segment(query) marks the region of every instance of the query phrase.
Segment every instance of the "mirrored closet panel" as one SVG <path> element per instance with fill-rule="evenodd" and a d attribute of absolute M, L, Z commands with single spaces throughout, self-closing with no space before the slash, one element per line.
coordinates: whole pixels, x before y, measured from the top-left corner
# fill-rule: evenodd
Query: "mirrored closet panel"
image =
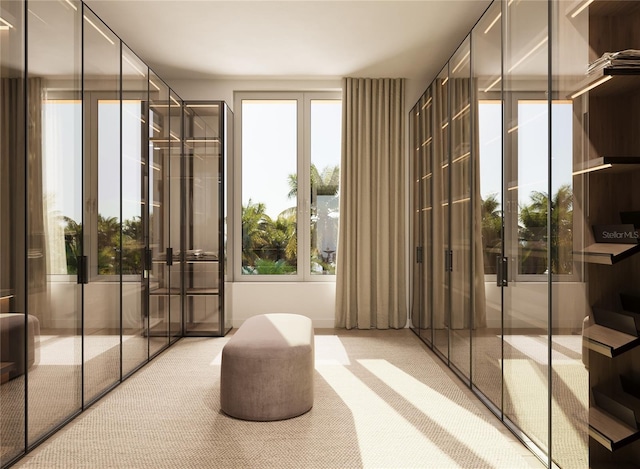
<path fill-rule="evenodd" d="M 55 432 L 183 335 L 187 324 L 191 335 L 224 335 L 231 327 L 231 308 L 224 301 L 224 281 L 231 281 L 226 269 L 226 194 L 229 190 L 226 159 L 232 150 L 232 113 L 224 103 L 216 100 L 197 110 L 185 142 L 185 108 L 180 97 L 131 50 L 81 1 L 0 1 L 0 104 L 4 108 L 0 118 L 0 353 L 0 466 L 7 467 Z M 186 162 L 185 149 L 190 148 L 191 167 Z M 181 314 L 188 307 L 190 323 Z M 184 235 L 189 220 L 189 244 Z"/>
<path fill-rule="evenodd" d="M 450 60 L 450 78 L 448 84 L 450 91 L 451 114 L 450 123 L 450 195 L 449 199 L 450 233 L 449 259 L 448 264 L 450 275 L 450 357 L 451 363 L 467 380 L 470 376 L 470 366 L 471 328 L 475 318 L 471 314 L 472 263 L 471 252 L 471 243 L 473 238 L 471 184 L 472 157 L 476 152 L 472 146 L 473 126 L 476 120 L 471 105 L 471 52 L 469 35 L 459 47 Z"/>
<path fill-rule="evenodd" d="M 120 41 L 100 19 L 86 8 L 84 14 L 83 81 L 84 92 L 83 109 L 84 141 L 84 198 L 88 201 L 85 205 L 83 230 L 78 230 L 77 237 L 83 247 L 82 260 L 84 291 L 84 400 L 90 402 L 115 385 L 121 379 L 120 322 L 121 238 L 120 158 L 121 130 L 120 99 Z"/>
<path fill-rule="evenodd" d="M 547 396 L 549 385 L 549 246 L 548 242 L 549 168 L 549 62 L 548 3 L 535 0 L 520 0 L 503 6 L 504 61 L 503 66 L 504 120 L 503 134 L 504 148 L 503 162 L 504 234 L 504 256 L 502 280 L 504 333 L 503 340 L 503 412 L 505 420 L 525 432 L 539 448 L 548 453 L 550 404 L 547 398 L 534 398 L 534 396 Z"/>
<path fill-rule="evenodd" d="M 148 153 L 149 117 L 148 96 L 149 76 L 148 67 L 126 46 L 122 44 L 122 136 L 122 299 L 122 347 L 123 375 L 127 375 L 145 362 L 149 356 L 148 339 L 148 328 L 149 320 L 147 290 L 150 265 L 147 245 L 148 237 Z"/>
<path fill-rule="evenodd" d="M 149 199 L 148 210 L 148 235 L 149 241 L 148 250 L 151 260 L 151 265 L 147 267 L 149 271 L 149 309 L 148 313 L 149 353 L 152 355 L 167 345 L 169 341 L 169 327 L 171 312 L 171 307 L 175 305 L 171 298 L 179 295 L 179 289 L 171 290 L 171 275 L 179 275 L 179 264 L 173 268 L 173 246 L 170 234 L 171 216 L 170 204 L 171 186 L 171 173 L 169 140 L 171 131 L 169 88 L 157 75 L 150 71 L 149 76 L 149 129 L 148 170 Z"/>
<path fill-rule="evenodd" d="M 494 2 L 472 30 L 472 80 L 473 106 L 476 118 L 472 142 L 474 159 L 473 178 L 474 196 L 473 229 L 481 229 L 481 237 L 477 232 L 471 236 L 474 241 L 473 252 L 475 278 L 473 303 L 475 314 L 472 332 L 472 366 L 473 386 L 499 416 L 502 408 L 502 310 L 501 306 L 502 288 L 499 272 L 503 257 L 502 229 L 503 225 L 502 154 L 502 118 L 503 114 L 502 95 L 502 21 L 502 3 Z M 482 245 L 477 245 L 479 237 Z"/>
<path fill-rule="evenodd" d="M 433 192 L 434 196 L 433 215 L 433 261 L 432 278 L 433 288 L 432 321 L 434 350 L 448 361 L 449 357 L 449 338 L 451 293 L 450 288 L 451 277 L 450 272 L 451 262 L 450 239 L 450 160 L 450 127 L 449 62 L 440 73 L 432 85 L 433 95 L 434 129 Z"/>
<path fill-rule="evenodd" d="M 39 318 L 27 316 L 25 275 L 26 259 L 25 191 L 17 182 L 25 180 L 25 86 L 25 24 L 24 11 L 17 2 L 0 1 L 0 18 L 11 26 L 0 30 L 0 105 L 2 109 L 0 120 L 2 135 L 0 139 L 0 347 L 1 351 L 0 396 L 0 464 L 5 465 L 24 451 L 26 425 L 25 368 L 33 367 L 36 362 L 37 345 L 39 340 Z M 29 358 L 25 363 L 25 347 Z M 34 337 L 27 342 L 25 337 Z M 27 334 L 29 330 L 34 334 Z"/>
<path fill-rule="evenodd" d="M 27 107 L 26 228 L 27 316 L 26 320 L 28 348 L 34 347 L 34 352 L 20 372 L 28 374 L 27 443 L 32 444 L 82 409 L 82 286 L 77 275 L 83 268 L 83 217 L 82 78 L 81 32 L 82 4 L 78 2 L 31 1 L 29 5 L 27 39 Z"/>
<path fill-rule="evenodd" d="M 191 335 L 225 335 L 230 319 L 225 320 L 224 294 L 226 239 L 223 216 L 226 211 L 225 164 L 227 133 L 232 130 L 226 123 L 231 114 L 223 102 L 187 102 L 184 106 L 184 129 L 185 199 L 187 203 L 185 214 L 185 245 L 183 271 L 183 279 L 185 295 L 184 314 L 185 333 Z"/>
<path fill-rule="evenodd" d="M 636 249 L 638 235 L 637 160 L 639 144 L 634 128 L 640 87 L 636 81 L 640 24 L 640 6 L 635 2 L 595 0 L 497 0 L 492 3 L 444 67 L 413 108 L 410 117 L 413 166 L 412 180 L 414 249 L 412 329 L 436 352 L 545 465 L 570 468 L 638 467 L 640 434 L 640 373 L 636 360 L 640 342 Z M 426 141 L 420 114 L 431 91 L 435 107 L 445 84 L 449 87 L 447 119 L 434 110 L 434 138 L 448 143 L 435 145 L 441 177 L 433 177 L 433 228 L 431 233 L 423 228 L 422 144 Z M 423 335 L 420 308 L 433 318 L 433 344 Z M 431 242 L 433 274 L 429 277 L 418 253 Z M 470 80 L 468 101 L 457 87 L 466 76 Z M 455 166 L 468 152 L 469 167 Z M 465 70 L 464 57 L 469 51 L 470 68 Z M 469 213 L 460 207 L 468 196 Z M 433 288 L 432 303 L 425 299 Z"/>

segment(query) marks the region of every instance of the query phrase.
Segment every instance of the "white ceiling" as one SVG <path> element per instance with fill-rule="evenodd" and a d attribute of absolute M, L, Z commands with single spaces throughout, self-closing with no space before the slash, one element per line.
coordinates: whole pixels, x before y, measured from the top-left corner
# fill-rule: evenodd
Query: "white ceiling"
<path fill-rule="evenodd" d="M 345 76 L 372 77 L 400 77 L 423 80 L 432 79 L 458 46 L 489 4 L 490 0 L 344 1 L 318 1 L 296 0 L 285 1 L 147 0 L 84 0 L 98 16 L 164 79 L 333 79 Z"/>

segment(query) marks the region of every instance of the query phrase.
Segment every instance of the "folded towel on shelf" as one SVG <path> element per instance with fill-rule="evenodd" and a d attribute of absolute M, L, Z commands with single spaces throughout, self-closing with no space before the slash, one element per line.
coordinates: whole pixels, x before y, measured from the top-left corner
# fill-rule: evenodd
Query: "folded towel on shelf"
<path fill-rule="evenodd" d="M 611 52 L 605 52 L 600 58 L 589 64 L 586 74 L 590 74 L 605 68 L 640 68 L 640 50 L 628 49 L 623 51 Z"/>

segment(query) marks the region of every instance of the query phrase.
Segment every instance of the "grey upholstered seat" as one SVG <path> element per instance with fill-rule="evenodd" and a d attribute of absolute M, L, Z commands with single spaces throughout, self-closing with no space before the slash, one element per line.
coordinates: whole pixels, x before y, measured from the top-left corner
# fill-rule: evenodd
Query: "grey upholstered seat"
<path fill-rule="evenodd" d="M 222 350 L 220 392 L 221 410 L 230 416 L 247 420 L 265 421 L 286 419 L 300 415 L 310 410 L 313 404 L 314 350 L 314 334 L 311 319 L 301 315 L 284 313 L 274 313 L 251 317 L 242 324 Z"/>

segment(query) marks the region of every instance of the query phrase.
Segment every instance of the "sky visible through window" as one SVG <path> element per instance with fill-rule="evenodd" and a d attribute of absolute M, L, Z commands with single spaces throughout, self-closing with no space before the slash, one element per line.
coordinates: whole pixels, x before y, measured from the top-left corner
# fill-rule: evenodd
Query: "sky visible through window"
<path fill-rule="evenodd" d="M 297 130 L 298 108 L 295 100 L 243 100 L 242 105 L 242 203 L 245 207 L 251 198 L 252 203 L 265 203 L 267 214 L 274 219 L 283 211 L 296 205 L 296 201 L 287 196 L 291 189 L 289 176 L 297 172 L 298 135 Z M 312 100 L 311 145 L 312 162 L 321 173 L 325 167 L 340 165 L 341 137 L 341 100 Z"/>
<path fill-rule="evenodd" d="M 531 191 L 547 192 L 548 166 L 547 162 L 548 150 L 548 124 L 547 115 L 548 104 L 544 101 L 527 101 L 523 100 L 518 102 L 518 128 L 513 131 L 518 131 L 518 181 L 507 181 L 508 187 L 518 187 L 518 201 L 521 206 L 529 203 Z M 501 172 L 502 154 L 501 137 L 502 107 L 500 101 L 482 101 L 479 106 L 479 134 L 480 156 L 483 162 L 480 166 L 481 196 L 484 200 L 491 194 L 502 193 Z M 552 195 L 563 185 L 572 185 L 572 106 L 570 102 L 559 101 L 552 104 L 553 133 L 552 138 L 553 170 Z"/>

